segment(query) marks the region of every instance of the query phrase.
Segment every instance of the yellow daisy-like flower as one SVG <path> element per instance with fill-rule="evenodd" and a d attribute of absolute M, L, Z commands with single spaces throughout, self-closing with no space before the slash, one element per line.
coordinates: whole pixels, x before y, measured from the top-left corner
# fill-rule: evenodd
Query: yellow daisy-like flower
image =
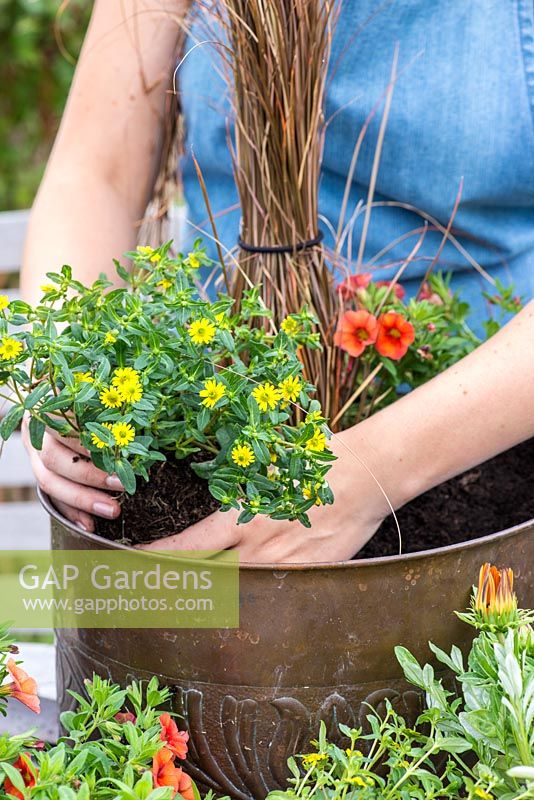
<path fill-rule="evenodd" d="M 259 384 L 251 393 L 263 413 L 275 409 L 281 398 L 281 392 L 270 383 L 266 382 L 267 383 Z"/>
<path fill-rule="evenodd" d="M 232 460 L 239 466 L 245 468 L 254 463 L 255 457 L 252 448 L 247 443 L 242 445 L 237 445 L 232 449 L 231 454 Z"/>
<path fill-rule="evenodd" d="M 111 384 L 119 389 L 125 386 L 139 383 L 140 376 L 138 371 L 130 367 L 125 367 L 123 368 L 118 368 L 113 372 Z"/>
<path fill-rule="evenodd" d="M 290 376 L 282 381 L 279 385 L 283 400 L 287 402 L 295 402 L 299 396 L 303 386 L 302 382 L 298 376 Z"/>
<path fill-rule="evenodd" d="M 156 285 L 156 286 L 164 291 L 165 291 L 171 288 L 173 284 L 171 283 L 173 282 L 168 279 L 161 279 Z"/>
<path fill-rule="evenodd" d="M 482 798 L 482 800 L 494 800 L 493 795 L 482 788 L 480 787 L 476 787 L 474 791 L 474 794 L 478 797 Z"/>
<path fill-rule="evenodd" d="M 74 378 L 76 383 L 94 383 L 94 379 L 90 372 L 78 372 L 74 374 Z"/>
<path fill-rule="evenodd" d="M 292 317 L 288 317 L 283 320 L 281 324 L 281 328 L 284 333 L 289 336 L 293 336 L 300 332 L 301 327 L 298 321 Z"/>
<path fill-rule="evenodd" d="M 327 758 L 326 754 L 320 753 L 311 753 L 305 755 L 302 760 L 305 767 L 309 768 L 310 767 L 314 767 L 321 763 Z"/>
<path fill-rule="evenodd" d="M 53 284 L 44 284 L 40 286 L 41 291 L 45 294 L 52 293 L 50 292 L 58 291 L 58 286 L 57 286 Z"/>
<path fill-rule="evenodd" d="M 192 341 L 196 344 L 208 344 L 212 341 L 216 334 L 216 327 L 208 318 L 202 318 L 193 322 L 192 322 L 189 328 L 189 335 Z"/>
<path fill-rule="evenodd" d="M 159 263 L 161 260 L 161 255 L 158 253 L 154 253 L 150 258 L 150 262 L 153 263 Z"/>
<path fill-rule="evenodd" d="M 223 384 L 212 378 L 213 379 L 207 379 L 204 383 L 204 389 L 200 390 L 199 396 L 203 398 L 202 404 L 209 409 L 213 408 L 222 397 L 224 396 L 226 389 Z"/>
<path fill-rule="evenodd" d="M 137 246 L 137 252 L 138 252 L 142 255 L 147 256 L 151 255 L 154 251 L 154 248 L 153 248 L 149 246 Z"/>
<path fill-rule="evenodd" d="M 98 448 L 96 449 L 103 449 L 109 445 L 101 439 L 100 439 L 96 433 L 91 433 L 91 440 L 93 444 Z"/>
<path fill-rule="evenodd" d="M 111 429 L 115 441 L 119 447 L 124 447 L 131 443 L 135 438 L 135 429 L 128 423 L 114 423 Z"/>
<path fill-rule="evenodd" d="M 137 382 L 124 383 L 121 387 L 116 387 L 120 395 L 125 402 L 132 404 L 139 402 L 142 398 L 143 394 L 143 390 L 141 384 Z"/>
<path fill-rule="evenodd" d="M 4 295 L 0 295 L 0 311 L 2 311 L 6 309 L 9 305 L 9 300 L 8 296 Z"/>
<path fill-rule="evenodd" d="M 19 356 L 24 347 L 22 342 L 10 337 L 3 337 L 0 343 L 0 358 L 4 360 L 11 360 Z"/>
<path fill-rule="evenodd" d="M 101 391 L 99 396 L 101 402 L 105 407 L 110 408 L 116 408 L 121 406 L 123 402 L 123 398 L 121 394 L 117 388 L 112 386 L 113 387 L 106 388 Z"/>
<path fill-rule="evenodd" d="M 220 329 L 226 330 L 230 327 L 227 315 L 227 312 L 222 312 L 214 316 Z"/>
<path fill-rule="evenodd" d="M 316 428 L 313 435 L 306 443 L 306 449 L 316 452 L 321 452 L 325 450 L 327 446 L 327 442 L 325 434 L 318 428 Z"/>
<path fill-rule="evenodd" d="M 201 263 L 199 259 L 194 253 L 190 253 L 187 258 L 186 261 L 189 267 L 193 269 L 197 269 L 199 268 Z"/>
<path fill-rule="evenodd" d="M 314 490 L 310 484 L 306 484 L 302 491 L 303 496 L 308 500 L 314 499 L 315 505 L 318 506 L 322 505 L 322 501 L 317 495 L 317 491 L 321 488 L 321 484 L 317 483 Z"/>
<path fill-rule="evenodd" d="M 107 345 L 113 345 L 117 340 L 117 336 L 115 333 L 111 332 L 108 331 L 105 336 L 104 339 L 104 344 Z"/>
<path fill-rule="evenodd" d="M 308 423 L 313 423 L 321 421 L 323 419 L 322 415 L 320 411 L 312 411 L 314 412 L 310 412 L 306 415 L 305 422 Z"/>

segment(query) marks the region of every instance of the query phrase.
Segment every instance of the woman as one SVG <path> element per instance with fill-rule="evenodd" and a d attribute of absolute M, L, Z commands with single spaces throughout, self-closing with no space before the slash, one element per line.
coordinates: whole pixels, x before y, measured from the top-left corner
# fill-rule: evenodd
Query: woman
<path fill-rule="evenodd" d="M 426 0 L 343 0 L 334 40 L 326 114 L 332 120 L 327 132 L 321 189 L 321 212 L 335 225 L 355 138 L 387 84 L 394 46 L 398 42 L 401 61 L 375 198 L 414 205 L 446 224 L 463 177 L 462 202 L 454 224 L 466 233 L 461 240 L 493 277 L 510 280 L 529 301 L 534 295 L 534 28 L 532 0 L 482 0 L 433 3 Z M 242 561 L 286 562 L 349 559 L 373 534 L 390 509 L 373 473 L 395 509 L 433 486 L 534 435 L 532 396 L 534 391 L 534 303 L 530 302 L 500 333 L 454 367 L 361 424 L 336 436 L 331 446 L 339 457 L 329 475 L 337 503 L 311 510 L 313 528 L 261 519 L 238 528 L 234 513 L 215 514 L 179 535 L 156 544 L 181 549 L 238 547 Z M 64 262 L 73 264 L 78 278 L 86 283 L 108 268 L 111 256 L 131 248 L 153 184 L 161 138 L 163 100 L 177 45 L 177 24 L 189 5 L 178 0 L 97 0 L 63 120 L 32 214 L 23 274 L 24 295 L 36 300 L 43 272 Z M 182 169 L 190 219 L 201 225 L 205 213 L 192 168 L 191 146 L 201 165 L 215 211 L 224 211 L 236 201 L 226 140 L 224 87 L 212 65 L 213 47 L 202 44 L 186 60 L 179 74 L 188 138 Z M 92 531 L 93 515 L 116 517 L 121 509 L 109 490 L 120 490 L 120 482 L 82 460 L 72 461 L 78 443 L 59 441 L 49 433 L 39 454 L 28 446 L 37 480 L 65 517 Z M 372 255 L 421 224 L 417 214 L 402 207 L 387 207 L 373 214 L 366 252 Z M 455 284 L 481 314 L 478 273 L 448 244 L 441 261 L 455 272 Z M 351 205 L 366 195 L 376 135 L 372 124 L 351 191 Z M 234 245 L 238 227 L 237 211 L 219 217 L 220 235 L 227 248 Z M 414 239 L 402 241 L 387 259 L 405 254 Z M 428 236 L 424 256 L 436 251 L 437 241 Z M 189 45 L 203 36 L 194 24 Z"/>

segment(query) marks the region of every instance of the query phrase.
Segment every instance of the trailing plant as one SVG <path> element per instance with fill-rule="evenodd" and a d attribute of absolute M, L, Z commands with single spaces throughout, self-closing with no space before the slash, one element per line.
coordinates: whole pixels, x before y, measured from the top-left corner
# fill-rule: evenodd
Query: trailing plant
<path fill-rule="evenodd" d="M 403 647 L 396 647 L 396 655 L 408 681 L 425 691 L 425 708 L 413 725 L 408 724 L 387 699 L 382 716 L 370 708 L 367 720 L 370 732 L 341 725 L 339 730 L 346 740 L 344 748 L 327 740 L 324 722 L 313 751 L 289 760 L 288 765 L 292 775 L 287 790 L 270 792 L 269 800 L 287 800 L 298 797 L 306 798 L 403 800 L 441 798 L 467 798 L 471 800 L 526 800 L 534 797 L 534 636 L 531 624 L 534 612 L 519 610 L 513 588 L 512 570 L 498 570 L 486 563 L 481 569 L 478 587 L 473 597 L 471 611 L 457 615 L 478 631 L 468 655 L 466 666 L 460 649 L 454 645 L 449 655 L 431 643 L 430 647 L 436 658 L 454 674 L 459 689 L 454 692 L 445 689 L 429 663 L 423 666 Z"/>
<path fill-rule="evenodd" d="M 200 796 L 194 783 L 179 764 L 187 755 L 188 733 L 179 730 L 173 716 L 157 709 L 169 703 L 170 693 L 169 688 L 160 688 L 155 677 L 146 684 L 134 682 L 125 689 L 95 675 L 92 680 L 84 680 L 85 696 L 70 692 L 76 701 L 75 710 L 61 714 L 61 723 L 66 732 L 54 746 L 47 745 L 28 733 L 17 735 L 0 735 L 0 796 L 7 799 L 28 800 L 33 797 L 50 800 L 170 800 L 179 794 L 184 800 L 199 800 Z M 32 698 L 36 698 L 36 683 L 18 665 L 14 672 L 16 681 L 32 682 Z M 34 711 L 39 711 L 32 700 Z"/>
<path fill-rule="evenodd" d="M 210 491 L 224 510 L 241 507 L 241 523 L 260 513 L 276 519 L 297 519 L 308 525 L 307 511 L 315 502 L 330 503 L 334 499 L 325 478 L 334 457 L 328 448 L 329 433 L 312 385 L 305 380 L 299 355 L 305 349 L 318 347 L 317 335 L 311 331 L 315 318 L 305 309 L 286 318 L 277 330 L 255 287 L 245 293 L 238 313 L 234 311 L 234 300 L 223 294 L 214 303 L 201 299 L 193 283 L 197 269 L 208 260 L 199 244 L 188 256 L 171 257 L 169 242 L 156 250 L 143 246 L 127 254 L 134 267 L 129 271 L 116 262 L 117 275 L 125 285 L 117 289 L 103 276 L 88 288 L 72 278 L 72 269 L 65 265 L 59 273 L 49 273 L 42 301 L 34 309 L 22 301 L 0 297 L 0 382 L 3 386 L 2 397 L 13 406 L 0 423 L 0 436 L 8 440 L 27 412 L 32 445 L 40 450 L 46 426 L 63 436 L 78 437 L 97 467 L 119 476 L 127 492 L 134 493 L 138 476 L 148 480 L 151 465 L 170 457 L 194 459 L 193 468 L 208 481 Z M 253 317 L 267 321 L 268 329 L 250 327 Z M 298 404 L 300 421 L 291 425 L 289 412 Z"/>

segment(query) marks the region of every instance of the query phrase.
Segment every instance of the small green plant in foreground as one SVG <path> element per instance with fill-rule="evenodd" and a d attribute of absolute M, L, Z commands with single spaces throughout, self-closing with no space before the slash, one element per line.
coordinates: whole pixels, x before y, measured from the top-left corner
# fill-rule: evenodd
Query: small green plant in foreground
<path fill-rule="evenodd" d="M 446 691 L 429 663 L 423 666 L 404 648 L 396 647 L 396 654 L 408 681 L 424 690 L 426 707 L 412 728 L 386 700 L 386 712 L 381 717 L 371 708 L 367 718 L 371 733 L 339 726 L 350 745 L 344 749 L 328 741 L 324 722 L 314 751 L 288 761 L 292 776 L 288 790 L 271 792 L 268 800 L 291 800 L 296 797 L 321 800 L 431 800 L 441 798 L 467 798 L 471 800 L 523 800 L 534 797 L 534 637 L 531 625 L 534 612 L 518 610 L 511 570 L 499 570 L 486 563 L 481 569 L 478 589 L 473 599 L 471 611 L 458 615 L 478 630 L 465 664 L 461 651 L 454 646 L 449 655 L 430 643 L 435 656 L 454 673 L 459 690 L 455 692 Z"/>
<path fill-rule="evenodd" d="M 138 476 L 148 480 L 151 465 L 170 457 L 194 457 L 194 469 L 208 481 L 210 491 L 224 509 L 241 508 L 240 523 L 260 514 L 308 523 L 307 510 L 315 503 L 331 503 L 334 498 L 325 478 L 334 457 L 328 448 L 329 433 L 312 385 L 304 379 L 298 348 L 319 347 L 313 319 L 306 310 L 289 316 L 277 331 L 256 287 L 247 291 L 238 314 L 233 312 L 234 301 L 224 294 L 211 303 L 201 298 L 193 282 L 199 267 L 209 261 L 199 243 L 189 256 L 171 257 L 169 242 L 156 250 L 145 246 L 126 254 L 134 267 L 129 271 L 116 262 L 117 273 L 124 286 L 117 289 L 103 276 L 88 288 L 73 279 L 71 267 L 64 266 L 60 273 L 49 273 L 42 301 L 35 307 L 0 296 L 0 394 L 13 405 L 0 424 L 1 438 L 8 439 L 27 412 L 32 445 L 40 450 L 47 425 L 63 436 L 80 438 L 97 467 L 119 476 L 127 492 L 134 493 Z M 250 325 L 252 319 L 265 321 L 261 328 Z"/>

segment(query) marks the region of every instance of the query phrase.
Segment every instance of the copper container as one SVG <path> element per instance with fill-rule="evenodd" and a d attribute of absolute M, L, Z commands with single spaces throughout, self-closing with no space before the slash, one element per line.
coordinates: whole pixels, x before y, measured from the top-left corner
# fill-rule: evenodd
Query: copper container
<path fill-rule="evenodd" d="M 486 561 L 513 568 L 520 605 L 534 608 L 534 521 L 522 525 L 463 544 L 402 556 L 307 565 L 244 565 L 240 570 L 240 628 L 191 630 L 58 630 L 58 695 L 62 711 L 70 707 L 72 701 L 66 690 L 82 691 L 82 680 L 94 672 L 123 684 L 133 678 L 146 679 L 155 674 L 173 689 L 173 706 L 191 735 L 187 769 L 200 786 L 240 800 L 264 797 L 269 790 L 285 786 L 287 757 L 308 750 L 310 739 L 317 737 L 320 719 L 325 721 L 330 735 L 339 739 L 338 723 L 366 727 L 367 702 L 379 710 L 387 697 L 406 717 L 413 719 L 420 709 L 421 697 L 403 678 L 392 649 L 397 643 L 405 646 L 421 661 L 431 660 L 427 644 L 430 639 L 447 651 L 454 643 L 467 649 L 473 630 L 458 620 L 453 611 L 466 607 L 481 564 Z M 45 497 L 40 498 L 52 519 L 53 547 L 60 549 L 108 549 L 125 547 L 81 531 L 60 516 Z"/>

